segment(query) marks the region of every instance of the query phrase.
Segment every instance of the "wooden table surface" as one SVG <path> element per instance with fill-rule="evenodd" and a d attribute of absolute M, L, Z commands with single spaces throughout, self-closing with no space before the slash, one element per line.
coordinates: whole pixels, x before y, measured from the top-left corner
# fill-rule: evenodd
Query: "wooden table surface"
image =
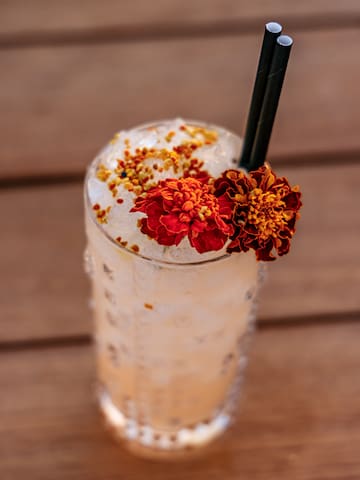
<path fill-rule="evenodd" d="M 358 480 L 360 476 L 360 275 L 359 234 L 360 129 L 359 86 L 360 1 L 356 0 L 282 0 L 246 2 L 235 0 L 180 0 L 84 1 L 14 0 L 0 2 L 0 63 L 1 67 L 0 110 L 0 201 L 3 225 L 0 237 L 1 286 L 0 383 L 0 479 L 105 480 L 115 479 L 298 480 Z M 207 120 L 243 132 L 264 21 L 279 20 L 296 40 L 273 135 L 269 157 L 276 169 L 301 185 L 304 195 L 303 215 L 291 254 L 272 265 L 262 296 L 259 314 L 259 327 L 254 340 L 239 420 L 226 437 L 215 445 L 210 456 L 176 465 L 147 462 L 130 456 L 115 444 L 103 428 L 92 393 L 94 370 L 89 312 L 87 306 L 88 284 L 82 270 L 83 232 L 81 183 L 86 165 L 114 131 L 154 119 L 177 116 Z"/>

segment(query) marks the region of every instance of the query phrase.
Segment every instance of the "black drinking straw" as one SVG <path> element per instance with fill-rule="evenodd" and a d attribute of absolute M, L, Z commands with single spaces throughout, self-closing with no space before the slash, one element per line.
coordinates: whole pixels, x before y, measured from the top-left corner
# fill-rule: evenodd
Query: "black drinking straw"
<path fill-rule="evenodd" d="M 248 166 L 248 170 L 255 170 L 264 164 L 269 143 L 283 83 L 290 52 L 293 42 L 292 38 L 285 35 L 281 35 L 277 39 L 269 74 L 263 102 L 254 142 Z"/>
<path fill-rule="evenodd" d="M 272 59 L 276 41 L 282 30 L 282 26 L 275 22 L 270 22 L 265 25 L 265 29 L 261 51 L 256 75 L 252 97 L 245 131 L 243 147 L 240 163 L 241 167 L 248 169 L 252 150 L 263 101 Z"/>

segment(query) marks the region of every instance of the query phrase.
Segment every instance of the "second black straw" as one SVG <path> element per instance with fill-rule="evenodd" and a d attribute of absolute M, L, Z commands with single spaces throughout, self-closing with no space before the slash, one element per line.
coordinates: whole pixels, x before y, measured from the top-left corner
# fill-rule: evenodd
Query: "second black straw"
<path fill-rule="evenodd" d="M 274 22 L 270 22 L 265 25 L 264 35 L 254 86 L 246 127 L 244 138 L 243 148 L 241 157 L 240 166 L 244 168 L 249 169 L 251 153 L 256 134 L 257 126 L 259 120 L 269 73 L 272 59 L 277 37 L 281 34 L 282 26 L 278 23 Z"/>

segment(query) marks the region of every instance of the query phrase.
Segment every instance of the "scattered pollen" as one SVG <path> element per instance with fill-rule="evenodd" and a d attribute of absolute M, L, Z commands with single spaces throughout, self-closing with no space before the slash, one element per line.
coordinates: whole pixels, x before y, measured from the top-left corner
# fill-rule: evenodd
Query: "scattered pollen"
<path fill-rule="evenodd" d="M 111 206 L 109 206 L 104 209 L 102 209 L 100 205 L 97 202 L 92 208 L 96 213 L 96 217 L 98 222 L 102 224 L 108 223 L 107 222 L 108 218 L 107 217 L 109 213 L 111 210 Z"/>
<path fill-rule="evenodd" d="M 108 169 L 102 164 L 100 164 L 97 169 L 96 176 L 100 181 L 106 182 L 111 175 L 112 171 Z"/>
<path fill-rule="evenodd" d="M 138 245 L 135 244 L 130 247 L 132 251 L 135 251 L 133 252 L 138 253 L 140 250 Z"/>
<path fill-rule="evenodd" d="M 182 143 L 170 149 L 164 148 L 157 148 L 137 147 L 134 153 L 130 152 L 131 143 L 129 138 L 124 139 L 125 148 L 123 152 L 122 158 L 119 158 L 117 167 L 112 170 L 107 168 L 102 163 L 98 167 L 96 175 L 99 180 L 108 182 L 108 187 L 113 197 L 117 197 L 118 193 L 118 187 L 121 186 L 137 197 L 146 193 L 148 190 L 156 185 L 154 178 L 154 172 L 169 172 L 169 177 L 173 175 L 187 177 L 208 174 L 203 169 L 203 162 L 193 156 L 195 151 L 204 145 L 215 143 L 217 140 L 217 132 L 202 127 L 187 125 L 180 125 L 179 130 L 185 132 L 189 138 L 182 141 Z M 177 133 L 171 129 L 163 138 L 166 142 L 170 142 Z M 158 161 L 151 164 L 148 161 L 149 159 Z M 119 139 L 119 134 L 115 134 L 115 140 Z M 119 198 L 116 203 L 122 203 Z"/>
<path fill-rule="evenodd" d="M 173 137 L 174 137 L 175 133 L 174 131 L 169 131 L 165 138 L 165 140 L 168 142 L 170 142 Z"/>
<path fill-rule="evenodd" d="M 116 238 L 116 242 L 118 243 L 124 248 L 126 247 L 128 243 L 127 241 L 123 241 L 121 236 L 119 236 Z"/>
<path fill-rule="evenodd" d="M 115 144 L 120 137 L 120 133 L 116 133 L 110 141 L 109 143 L 113 145 L 114 144 Z"/>

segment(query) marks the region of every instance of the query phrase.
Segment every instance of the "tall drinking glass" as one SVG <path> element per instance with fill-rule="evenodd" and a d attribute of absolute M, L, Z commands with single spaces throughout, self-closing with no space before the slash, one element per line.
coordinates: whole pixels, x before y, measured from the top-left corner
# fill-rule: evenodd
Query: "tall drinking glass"
<path fill-rule="evenodd" d="M 94 217 L 87 189 L 89 177 L 96 165 L 92 164 L 89 169 L 85 185 L 85 207 L 87 246 L 85 254 L 86 268 L 91 278 L 94 310 L 98 389 L 98 401 L 107 423 L 118 437 L 134 452 L 149 456 L 173 456 L 206 444 L 221 434 L 231 422 L 238 399 L 243 370 L 246 363 L 246 346 L 253 327 L 255 298 L 258 289 L 259 265 L 253 251 L 231 255 L 221 252 L 204 261 L 199 253 L 198 260 L 185 263 L 180 260 L 154 259 L 120 245 L 112 239 Z"/>

